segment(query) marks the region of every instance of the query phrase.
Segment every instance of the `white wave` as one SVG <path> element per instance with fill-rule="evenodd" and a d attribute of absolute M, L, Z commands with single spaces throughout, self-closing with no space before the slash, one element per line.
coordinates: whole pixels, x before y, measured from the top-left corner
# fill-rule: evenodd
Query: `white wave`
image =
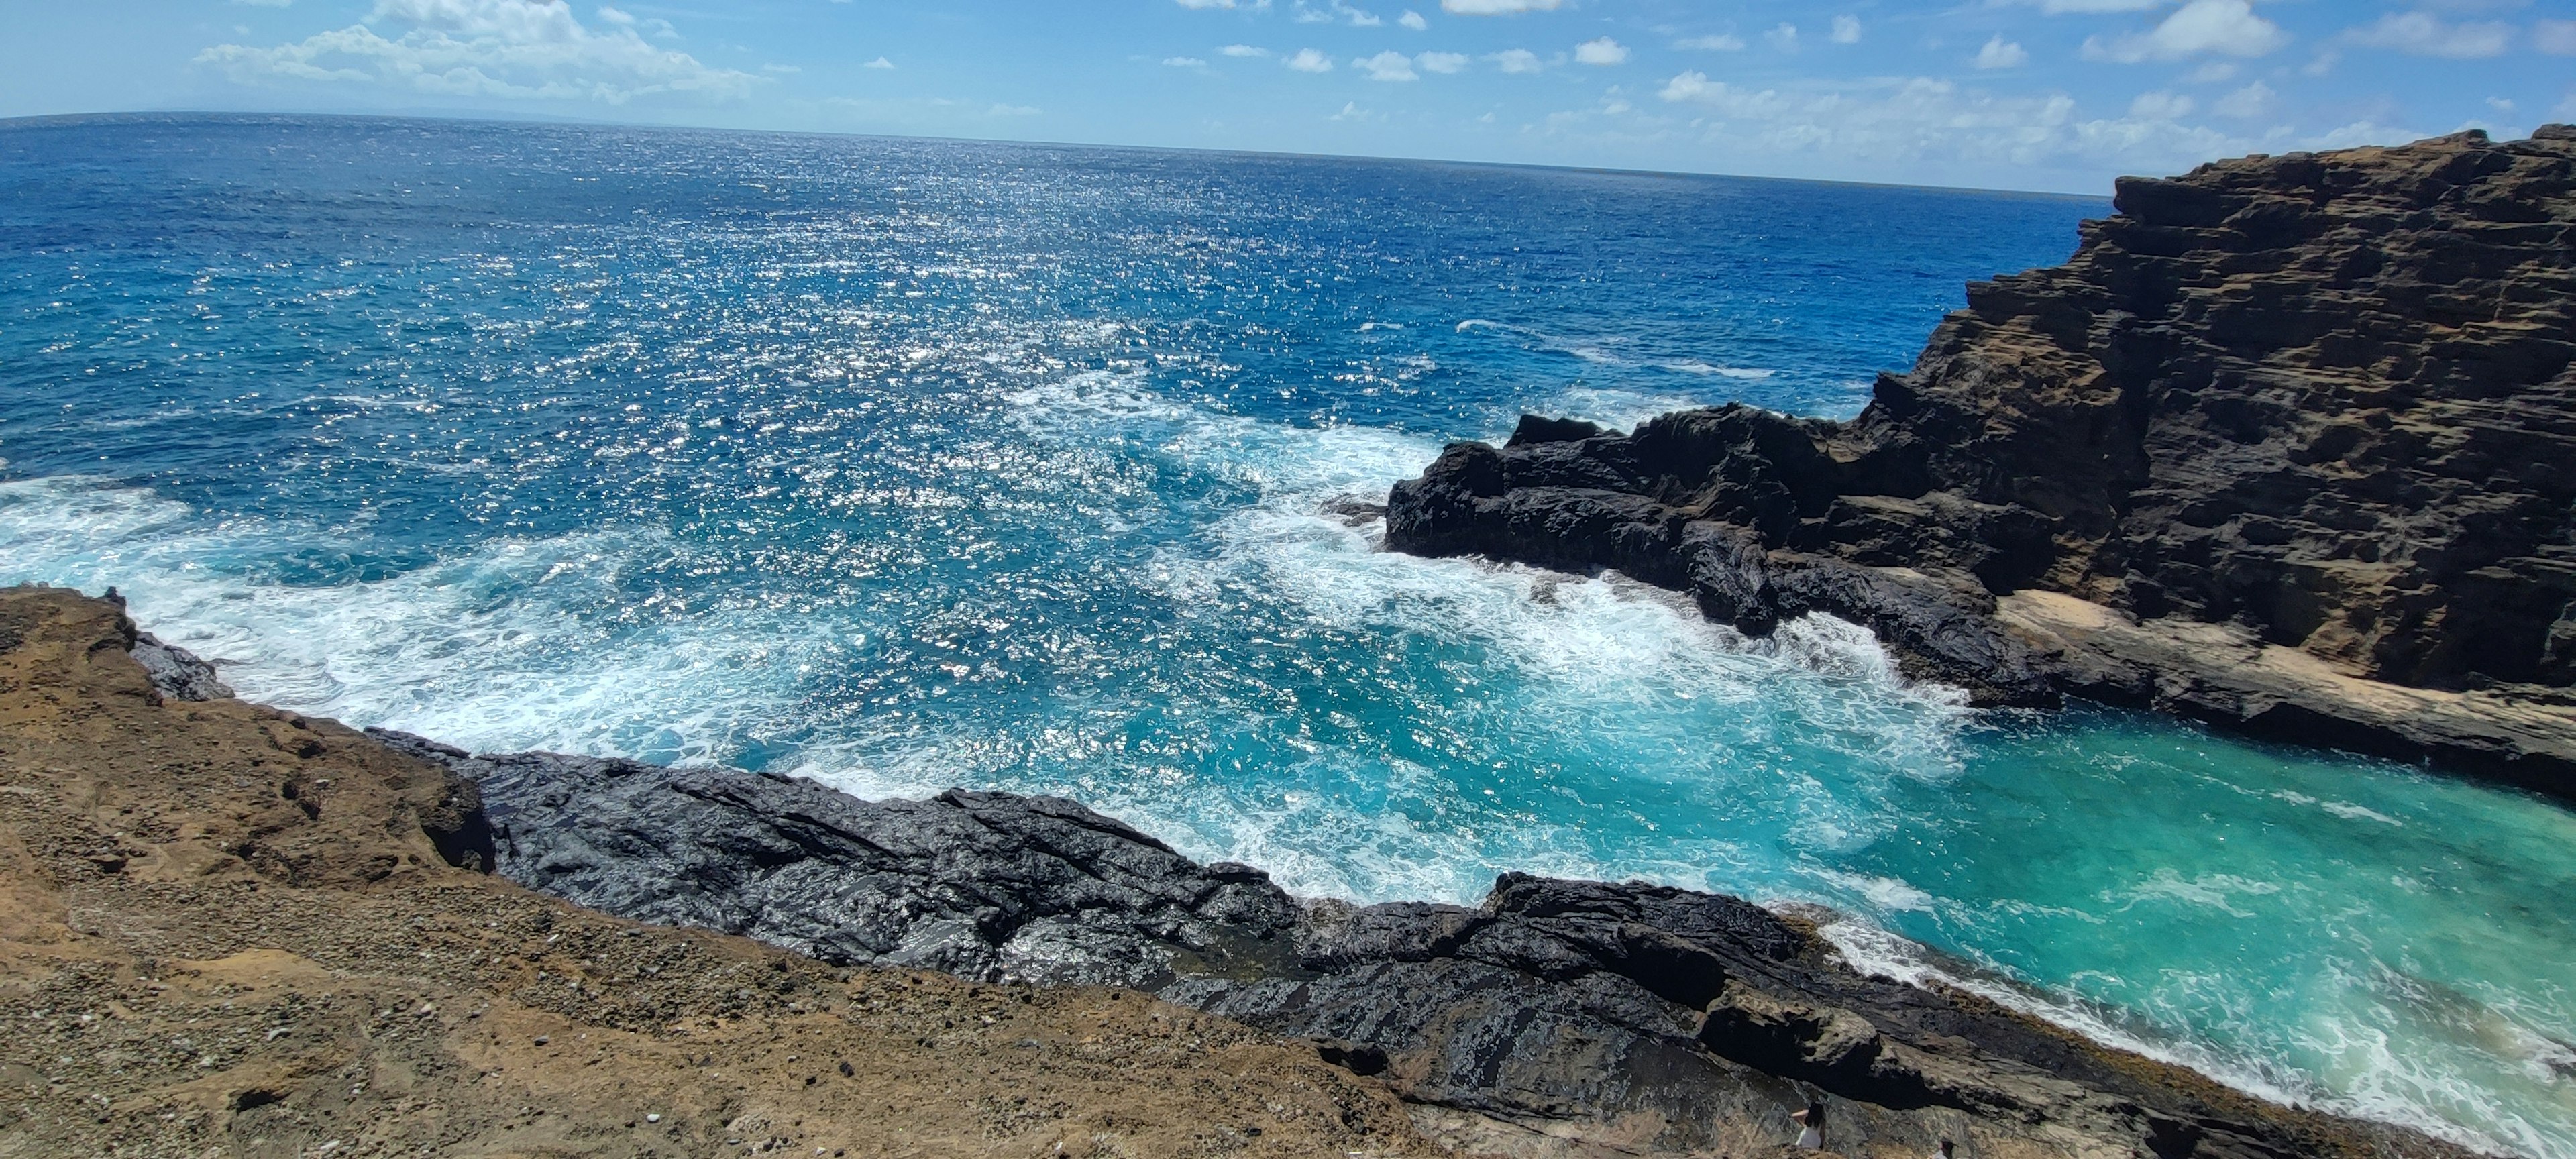
<path fill-rule="evenodd" d="M 1656 363 L 1660 368 L 1680 373 L 1702 376 L 1714 376 L 1745 380 L 1763 380 L 1773 377 L 1777 372 L 1767 369 L 1744 368 L 1714 364 L 1699 359 L 1685 359 Z"/>
<path fill-rule="evenodd" d="M 1633 365 L 1632 361 L 1610 352 L 1606 347 L 1617 344 L 1618 340 L 1611 338 L 1565 338 L 1533 327 L 1484 319 L 1469 319 L 1456 324 L 1456 333 L 1467 333 L 1482 329 L 1512 334 L 1543 350 L 1565 354 L 1583 361 L 1606 365 L 1622 366 Z"/>
<path fill-rule="evenodd" d="M 2067 1028 L 2093 1041 L 2197 1072 L 2268 1101 L 2409 1127 L 2477 1150 L 2560 1159 L 2576 1156 L 2560 1138 L 2532 1123 L 2479 1084 L 2418 1051 L 2401 1050 L 2383 1026 L 2385 1016 L 2358 1018 L 2330 1011 L 2311 1013 L 2299 1046 L 2334 1062 L 2327 1073 L 2312 1074 L 2246 1050 L 2221 1048 L 2203 1040 L 2143 1024 L 2138 1016 L 2067 993 L 2030 986 L 1991 966 L 1956 962 L 1863 918 L 1835 912 L 1818 929 L 1854 969 L 1919 985 L 1949 985 Z M 2537 1051 L 2546 1053 L 2550 1041 L 2533 1034 Z"/>
<path fill-rule="evenodd" d="M 682 550 L 657 530 L 607 531 L 498 542 L 382 580 L 324 586 L 277 584 L 229 564 L 310 546 L 337 551 L 340 539 L 327 529 L 284 527 L 246 518 L 218 519 L 147 491 L 95 479 L 52 477 L 0 485 L 0 581 L 67 583 L 94 592 L 116 584 L 138 620 L 174 642 L 218 661 L 226 680 L 245 697 L 362 726 L 385 725 L 484 750 L 522 748 L 641 755 L 679 763 L 713 761 L 762 731 L 785 705 L 779 672 L 809 643 L 781 614 L 674 618 L 641 632 L 603 621 L 628 601 L 616 588 L 630 575 L 669 561 Z"/>

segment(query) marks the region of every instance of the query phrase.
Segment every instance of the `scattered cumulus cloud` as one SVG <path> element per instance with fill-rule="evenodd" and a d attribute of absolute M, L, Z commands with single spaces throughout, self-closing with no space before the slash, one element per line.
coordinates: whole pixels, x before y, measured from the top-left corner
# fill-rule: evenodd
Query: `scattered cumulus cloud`
<path fill-rule="evenodd" d="M 2180 103 L 2147 102 L 2118 117 L 2080 117 L 2076 100 L 2063 93 L 1999 94 L 1934 78 L 1895 78 L 1754 88 L 1728 84 L 1691 69 L 1675 76 L 1657 93 L 1662 100 L 1697 116 L 1689 124 L 1702 143 L 1736 156 L 1832 157 L 1878 165 L 1918 161 L 1944 165 L 2112 165 L 2149 171 L 2178 170 L 2212 157 L 2303 145 L 2286 139 L 2240 137 L 2178 121 Z"/>
<path fill-rule="evenodd" d="M 1833 18 L 1830 36 L 1832 42 L 1840 44 L 1857 43 L 1862 37 L 1862 23 L 1855 17 L 1847 15 L 1840 15 Z"/>
<path fill-rule="evenodd" d="M 1354 59 L 1354 67 L 1364 70 L 1368 80 L 1384 82 L 1410 82 L 1418 79 L 1418 74 L 1413 70 L 1411 58 L 1404 54 L 1391 51 L 1381 51 L 1373 56 Z"/>
<path fill-rule="evenodd" d="M 783 75 L 790 75 L 802 73 L 801 67 L 787 64 L 769 63 L 761 66 L 761 71 L 772 74 Z"/>
<path fill-rule="evenodd" d="M 2212 106 L 2212 111 L 2219 115 L 2239 119 L 2253 119 L 2267 116 L 2273 109 L 2277 93 L 2263 81 L 2257 80 L 2218 99 Z"/>
<path fill-rule="evenodd" d="M 1776 47 L 1784 51 L 1792 50 L 1798 45 L 1799 29 L 1792 23 L 1782 22 L 1764 34 Z"/>
<path fill-rule="evenodd" d="M 1412 30 L 1421 31 L 1428 29 L 1428 22 L 1418 11 L 1407 10 L 1398 19 L 1399 25 Z"/>
<path fill-rule="evenodd" d="M 1303 0 L 1296 0 L 1294 20 L 1299 23 L 1319 24 L 1343 21 L 1354 27 L 1378 27 L 1384 23 L 1381 18 L 1365 10 L 1354 7 L 1343 0 L 1329 0 L 1325 7 L 1318 8 Z"/>
<path fill-rule="evenodd" d="M 2205 84 L 2223 83 L 2234 78 L 2239 73 L 2239 67 L 2235 62 L 2213 60 L 2202 64 L 2183 77 L 2185 83 Z"/>
<path fill-rule="evenodd" d="M 2345 40 L 2361 46 L 2395 50 L 2415 55 L 2463 59 L 2476 59 L 2503 55 L 2510 41 L 2513 28 L 2501 22 L 2477 22 L 2449 23 L 2421 10 L 2388 14 L 2377 23 L 2347 32 Z"/>
<path fill-rule="evenodd" d="M 1437 74 L 1454 74 L 1464 71 L 1471 59 L 1462 53 L 1429 51 L 1415 55 L 1414 62 L 1420 70 Z"/>
<path fill-rule="evenodd" d="M 1545 64 L 1534 52 L 1516 48 L 1495 53 L 1487 58 L 1497 64 L 1501 71 L 1507 74 L 1534 74 L 1543 70 Z"/>
<path fill-rule="evenodd" d="M 2533 32 L 2533 46 L 2543 52 L 2558 55 L 2576 55 L 2576 21 L 2542 20 L 2535 25 Z"/>
<path fill-rule="evenodd" d="M 241 83 L 280 81 L 381 84 L 425 94 L 624 103 L 638 97 L 670 93 L 722 100 L 746 96 L 757 79 L 752 74 L 706 65 L 687 53 L 655 46 L 643 38 L 648 24 L 613 8 L 600 11 L 600 27 L 585 26 L 562 0 L 380 0 L 365 22 L 268 48 L 229 43 L 206 48 L 194 58 Z M 371 24 L 397 33 L 389 38 Z"/>
<path fill-rule="evenodd" d="M 2000 70 L 2017 68 L 2027 63 L 2030 54 L 2017 42 L 2006 41 L 2001 34 L 1995 34 L 1983 45 L 1974 59 L 1974 67 L 1981 70 Z"/>
<path fill-rule="evenodd" d="M 1303 48 L 1285 60 L 1286 65 L 1293 70 L 1310 73 L 1323 73 L 1332 71 L 1334 64 L 1331 58 L 1318 50 L 1311 48 Z"/>
<path fill-rule="evenodd" d="M 1680 49 L 1714 51 L 1740 51 L 1746 47 L 1746 42 L 1740 37 L 1729 34 L 1711 34 L 1680 39 L 1673 43 L 1673 47 Z"/>
<path fill-rule="evenodd" d="M 2150 31 L 2118 37 L 2106 43 L 2098 37 L 2087 38 L 2082 51 L 2087 59 L 2134 63 L 2150 60 L 2176 60 L 2206 53 L 2248 57 L 2264 56 L 2288 44 L 2290 36 L 2276 24 L 2255 14 L 2249 0 L 2189 0 Z"/>
<path fill-rule="evenodd" d="M 1166 66 L 1188 68 L 1203 68 L 1207 67 L 1208 62 L 1202 59 L 1188 56 L 1175 56 L 1165 58 L 1160 62 Z"/>
<path fill-rule="evenodd" d="M 1251 58 L 1265 58 L 1271 55 L 1270 49 L 1239 43 L 1226 45 L 1217 50 L 1220 54 L 1228 57 Z"/>
<path fill-rule="evenodd" d="M 2139 94 L 2129 105 L 2129 115 L 2133 118 L 2149 120 L 2177 120 L 2190 114 L 2196 107 L 2196 102 L 2189 96 L 2158 90 Z"/>
<path fill-rule="evenodd" d="M 1235 0 L 1175 0 L 1181 7 L 1198 10 L 1213 9 L 1232 9 L 1236 7 Z"/>
<path fill-rule="evenodd" d="M 892 70 L 897 66 L 888 58 L 882 55 L 864 63 L 863 68 L 882 70 Z"/>
<path fill-rule="evenodd" d="M 2046 15 L 2081 14 L 2098 14 L 2143 11 L 2160 6 L 2168 0 L 2039 0 L 2038 7 Z"/>
<path fill-rule="evenodd" d="M 1574 58 L 1578 63 L 1599 66 L 1619 65 L 1629 58 L 1630 50 L 1607 35 L 1580 43 L 1575 49 Z"/>
<path fill-rule="evenodd" d="M 1529 11 L 1556 10 L 1563 0 L 1441 0 L 1441 9 L 1451 14 L 1477 16 L 1511 15 Z"/>

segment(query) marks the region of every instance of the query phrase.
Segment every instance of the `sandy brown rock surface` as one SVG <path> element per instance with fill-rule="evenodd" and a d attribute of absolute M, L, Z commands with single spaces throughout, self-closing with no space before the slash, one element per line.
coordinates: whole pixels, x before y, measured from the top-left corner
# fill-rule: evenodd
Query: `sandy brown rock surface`
<path fill-rule="evenodd" d="M 620 922 L 445 863 L 430 835 L 462 815 L 449 777 L 338 725 L 231 700 L 165 701 L 129 653 L 135 629 L 112 606 L 56 589 L 0 592 L 0 1156 L 263 1156 L 456 1155 L 1419 1155 L 1436 1153 L 1382 1086 L 1320 1062 L 1312 1047 L 1114 989 L 980 985 L 929 972 L 840 969 L 738 938 Z"/>

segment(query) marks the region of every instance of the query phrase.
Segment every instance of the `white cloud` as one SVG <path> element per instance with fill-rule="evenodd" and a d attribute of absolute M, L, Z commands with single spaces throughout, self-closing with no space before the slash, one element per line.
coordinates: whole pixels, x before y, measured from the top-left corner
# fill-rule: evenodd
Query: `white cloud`
<path fill-rule="evenodd" d="M 251 6 L 285 8 L 291 6 L 292 0 L 232 0 L 233 3 Z"/>
<path fill-rule="evenodd" d="M 1296 22 L 1314 24 L 1331 23 L 1340 18 L 1355 27 L 1377 27 L 1385 23 L 1378 16 L 1353 6 L 1342 0 L 1328 0 L 1325 8 L 1315 8 L 1305 0 L 1296 0 L 1294 18 Z M 1265 2 L 1256 6 L 1267 7 Z"/>
<path fill-rule="evenodd" d="M 1579 63 L 1598 66 L 1608 66 L 1624 63 L 1628 58 L 1630 50 L 1610 37 L 1604 36 L 1578 44 L 1573 57 Z"/>
<path fill-rule="evenodd" d="M 1266 58 L 1271 55 L 1270 49 L 1239 43 L 1222 46 L 1218 51 L 1221 55 L 1232 57 Z"/>
<path fill-rule="evenodd" d="M 2001 34 L 1996 34 L 1983 45 L 1974 60 L 1974 66 L 1981 70 L 1998 70 L 2016 68 L 2028 63 L 2029 54 L 2019 43 L 2006 41 Z"/>
<path fill-rule="evenodd" d="M 1862 24 L 1855 16 L 1841 15 L 1833 18 L 1830 38 L 1832 42 L 1842 44 L 1857 43 L 1862 37 Z"/>
<path fill-rule="evenodd" d="M 2127 35 L 2106 44 L 2098 38 L 2087 38 L 2082 49 L 2087 59 L 2134 63 L 2147 60 L 2174 60 L 2207 52 L 2248 58 L 2266 55 L 2286 45 L 2291 38 L 2279 26 L 2255 14 L 2249 0 L 2190 0 L 2147 33 Z"/>
<path fill-rule="evenodd" d="M 1448 52 L 1428 51 L 1418 54 L 1414 59 L 1415 64 L 1424 71 L 1439 74 L 1454 74 L 1463 71 L 1469 64 L 1470 58 L 1463 54 Z"/>
<path fill-rule="evenodd" d="M 2571 92 L 2555 109 L 2551 115 L 2554 120 L 2563 123 L 2576 122 L 2576 92 Z"/>
<path fill-rule="evenodd" d="M 1412 30 L 1421 31 L 1428 29 L 1428 21 L 1419 13 L 1412 10 L 1406 10 L 1398 19 L 1399 25 Z"/>
<path fill-rule="evenodd" d="M 2221 61 L 2207 61 L 2183 77 L 2185 83 L 2209 84 L 2220 83 L 2234 78 L 2240 70 L 2235 62 Z"/>
<path fill-rule="evenodd" d="M 2152 172 L 2178 171 L 2213 157 L 2255 151 L 2270 143 L 2180 123 L 2152 103 L 2137 114 L 2088 120 L 2077 115 L 2078 103 L 2063 93 L 2001 95 L 1932 78 L 1803 83 L 1795 87 L 1744 89 L 1685 70 L 1659 91 L 1662 100 L 1702 114 L 1690 124 L 1703 143 L 1731 158 L 1823 159 L 1866 172 L 1885 172 L 1888 163 L 1924 163 L 1972 174 L 1990 166 L 2107 168 Z"/>
<path fill-rule="evenodd" d="M 2218 99 L 2211 107 L 2219 115 L 2240 119 L 2251 119 L 2265 116 L 2271 111 L 2277 94 L 2264 82 L 2257 80 Z"/>
<path fill-rule="evenodd" d="M 761 71 L 772 74 L 785 75 L 799 74 L 803 70 L 798 66 L 785 64 L 769 63 L 761 66 Z"/>
<path fill-rule="evenodd" d="M 1525 49 L 1511 49 L 1493 54 L 1487 58 L 1495 62 L 1502 72 L 1509 74 L 1532 74 L 1540 72 L 1545 65 L 1535 53 Z"/>
<path fill-rule="evenodd" d="M 2352 30 L 2344 36 L 2349 43 L 2404 52 L 2414 55 L 2466 59 L 2493 57 L 2505 53 L 2513 29 L 2500 22 L 2447 23 L 2424 11 L 2390 13 L 2373 25 Z"/>
<path fill-rule="evenodd" d="M 1746 43 L 1742 38 L 1729 34 L 1712 34 L 1686 38 L 1674 42 L 1673 47 L 1683 49 L 1717 51 L 1740 51 L 1746 47 Z"/>
<path fill-rule="evenodd" d="M 2517 110 L 2518 106 L 2514 101 L 2508 98 L 2490 97 L 2485 99 L 2486 104 L 2500 114 L 2509 116 Z"/>
<path fill-rule="evenodd" d="M 1175 56 L 1162 59 L 1161 63 L 1166 66 L 1189 68 L 1203 68 L 1207 67 L 1208 62 L 1199 58 L 1184 56 Z"/>
<path fill-rule="evenodd" d="M 1361 108 L 1354 102 L 1347 102 L 1342 110 L 1328 119 L 1339 122 L 1359 122 L 1385 119 L 1383 115 Z"/>
<path fill-rule="evenodd" d="M 1441 9 L 1452 14 L 1479 16 L 1508 15 L 1530 11 L 1555 10 L 1563 0 L 1441 0 Z"/>
<path fill-rule="evenodd" d="M 1794 24 L 1783 22 L 1764 34 L 1777 47 L 1785 51 L 1795 49 L 1800 32 Z"/>
<path fill-rule="evenodd" d="M 617 105 L 641 96 L 671 93 L 723 99 L 745 96 L 757 79 L 749 73 L 707 66 L 687 53 L 655 47 L 643 39 L 633 18 L 612 8 L 601 10 L 602 28 L 585 27 L 562 0 L 379 0 L 367 21 L 401 29 L 390 39 L 364 22 L 267 49 L 227 43 L 202 50 L 194 60 L 220 68 L 236 82 L 287 80 L 384 84 L 426 94 L 595 101 Z"/>
<path fill-rule="evenodd" d="M 1366 71 L 1368 80 L 1384 82 L 1410 82 L 1418 79 L 1410 58 L 1404 54 L 1391 51 L 1381 51 L 1373 56 L 1354 59 L 1353 66 Z"/>
<path fill-rule="evenodd" d="M 1235 7 L 1235 0 L 1177 0 L 1178 4 L 1185 8 L 1202 10 L 1209 9 L 1231 9 Z"/>
<path fill-rule="evenodd" d="M 2543 52 L 2558 55 L 2576 55 L 2576 21 L 2543 20 L 2536 23 L 2533 30 L 2533 46 Z"/>
<path fill-rule="evenodd" d="M 862 67 L 870 69 L 883 70 L 891 70 L 897 67 L 890 59 L 882 55 L 865 63 Z"/>
<path fill-rule="evenodd" d="M 2043 13 L 2049 15 L 2074 14 L 2097 14 L 2148 10 L 2162 5 L 2168 0 L 2041 0 L 2038 5 Z"/>
<path fill-rule="evenodd" d="M 2196 108 L 2196 102 L 2189 96 L 2159 90 L 2142 93 L 2132 100 L 2128 111 L 2130 117 L 2149 121 L 2173 121 L 2188 115 Z"/>
<path fill-rule="evenodd" d="M 1334 65 L 1330 57 L 1313 48 L 1304 48 L 1286 59 L 1285 64 L 1293 70 L 1310 73 L 1323 73 L 1331 71 Z"/>

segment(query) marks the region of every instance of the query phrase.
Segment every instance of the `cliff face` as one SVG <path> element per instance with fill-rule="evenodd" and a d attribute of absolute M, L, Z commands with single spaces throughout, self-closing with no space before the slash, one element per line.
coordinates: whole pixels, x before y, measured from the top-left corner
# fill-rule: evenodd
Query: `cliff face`
<path fill-rule="evenodd" d="M 2096 604 L 2129 625 L 2228 625 L 2244 649 L 2291 649 L 2340 679 L 2552 703 L 2576 673 L 2576 127 L 2550 126 L 2529 140 L 2497 144 L 2474 132 L 2400 147 L 2224 161 L 2172 180 L 2122 180 L 2114 218 L 2088 223 L 2069 263 L 1970 285 L 1968 307 L 1942 322 L 1910 374 L 1880 376 L 1871 406 L 1849 424 L 1797 419 L 1735 406 L 1665 415 L 1624 436 L 1560 422 L 1526 422 L 1507 448 L 1460 444 L 1389 498 L 1388 545 L 1423 554 L 1475 553 L 1554 566 L 1612 567 L 1692 593 L 1710 616 L 1761 632 L 1782 617 L 1822 610 L 1870 624 L 1921 672 L 1961 681 L 1988 702 L 2044 702 L 2057 690 L 2118 691 L 2083 641 L 1998 627 L 1998 596 L 2049 591 Z M 2476 742 L 2496 758 L 2564 760 L 2519 743 Z M 2204 715 L 2259 714 L 2269 706 L 2229 702 Z"/>

